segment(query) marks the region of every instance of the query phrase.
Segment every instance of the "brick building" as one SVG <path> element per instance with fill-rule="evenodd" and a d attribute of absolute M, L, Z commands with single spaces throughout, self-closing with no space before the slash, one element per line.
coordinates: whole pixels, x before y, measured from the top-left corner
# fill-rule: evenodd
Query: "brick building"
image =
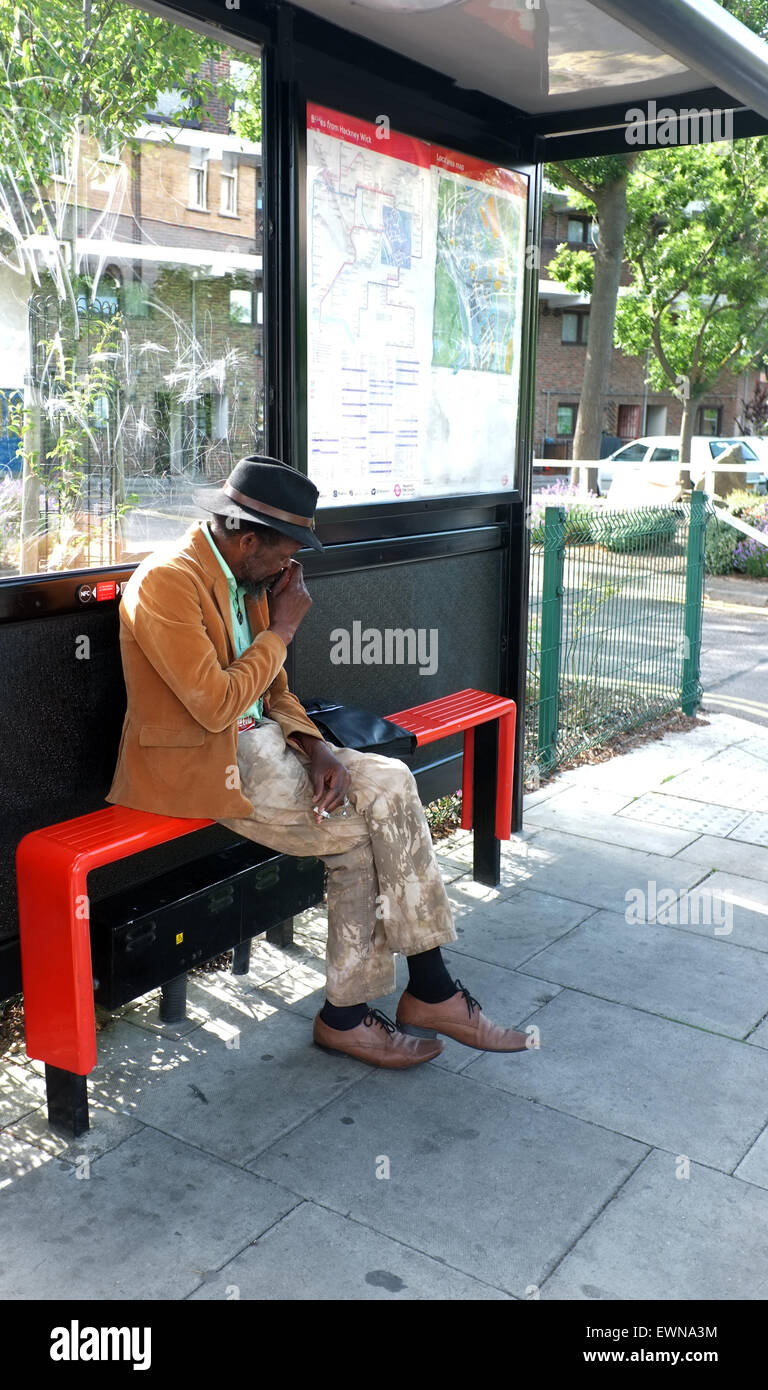
<path fill-rule="evenodd" d="M 558 246 L 565 242 L 574 250 L 593 247 L 596 230 L 589 214 L 569 208 L 567 192 L 549 192 L 542 226 L 542 262 L 539 286 L 539 308 L 534 457 L 570 459 L 584 368 L 589 324 L 589 296 L 575 294 L 548 277 L 547 268 Z M 614 349 L 606 396 L 604 423 L 604 454 L 638 436 L 680 433 L 682 406 L 671 392 L 653 392 L 645 385 L 646 361 Z M 754 388 L 755 374 L 735 374 L 726 370 L 698 406 L 694 434 L 740 435 L 736 421 Z M 628 284 L 631 276 L 625 266 L 621 283 Z"/>
<path fill-rule="evenodd" d="M 4 392 L 23 390 L 35 383 L 44 402 L 43 445 L 55 441 L 61 387 L 52 368 L 50 344 L 59 341 L 64 360 L 73 362 L 82 380 L 100 347 L 104 355 L 104 393 L 83 400 L 94 428 L 84 433 L 83 464 L 95 491 L 113 491 L 116 468 L 125 482 L 165 474 L 219 479 L 239 457 L 263 447 L 263 377 L 262 178 L 260 145 L 234 135 L 228 106 L 216 95 L 215 84 L 230 75 L 230 59 L 207 61 L 200 76 L 215 85 L 197 119 L 178 121 L 179 99 L 175 92 L 163 93 L 132 141 L 104 147 L 87 130 L 76 132 L 66 153 L 55 159 L 50 185 L 43 191 L 48 223 L 56 233 L 23 247 L 30 273 L 0 282 L 3 319 L 16 333 L 14 353 L 1 362 Z"/>

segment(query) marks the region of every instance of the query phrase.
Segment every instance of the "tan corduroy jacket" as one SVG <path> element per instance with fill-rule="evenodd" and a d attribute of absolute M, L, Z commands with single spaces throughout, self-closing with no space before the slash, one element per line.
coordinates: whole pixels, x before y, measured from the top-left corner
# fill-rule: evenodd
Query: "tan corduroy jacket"
<path fill-rule="evenodd" d="M 245 599 L 253 642 L 242 656 L 236 659 L 227 579 L 197 521 L 176 547 L 159 549 L 142 562 L 126 584 L 119 610 L 121 652 L 127 695 L 127 708 L 113 781 L 106 800 L 136 809 L 177 816 L 218 819 L 248 816 L 254 808 L 240 790 L 237 772 L 237 718 L 259 695 L 265 698 L 264 713 L 279 723 L 292 746 L 299 747 L 290 736 L 296 732 L 323 737 L 288 688 L 285 672 L 286 645 L 276 633 L 269 631 L 268 600 Z"/>

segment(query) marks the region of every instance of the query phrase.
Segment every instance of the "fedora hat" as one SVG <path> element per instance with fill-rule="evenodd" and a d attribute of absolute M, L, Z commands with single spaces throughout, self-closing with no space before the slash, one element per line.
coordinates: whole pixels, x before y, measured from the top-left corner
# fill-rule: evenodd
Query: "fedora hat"
<path fill-rule="evenodd" d="M 265 456 L 250 456 L 241 459 L 226 480 L 217 488 L 198 489 L 192 493 L 195 504 L 214 514 L 242 519 L 270 527 L 299 541 L 304 545 L 322 551 L 323 547 L 314 530 L 314 512 L 319 493 L 314 483 L 295 469 L 278 460 Z"/>

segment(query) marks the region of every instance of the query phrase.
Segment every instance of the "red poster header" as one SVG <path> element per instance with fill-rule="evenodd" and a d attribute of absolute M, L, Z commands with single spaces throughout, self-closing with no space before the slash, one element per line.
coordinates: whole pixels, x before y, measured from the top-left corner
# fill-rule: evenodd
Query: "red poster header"
<path fill-rule="evenodd" d="M 317 105 L 307 103 L 307 128 L 362 148 L 424 168 L 436 167 L 448 173 L 493 185 L 502 191 L 525 198 L 527 194 L 527 180 L 519 174 L 499 167 L 477 158 L 391 130 L 387 127 Z"/>

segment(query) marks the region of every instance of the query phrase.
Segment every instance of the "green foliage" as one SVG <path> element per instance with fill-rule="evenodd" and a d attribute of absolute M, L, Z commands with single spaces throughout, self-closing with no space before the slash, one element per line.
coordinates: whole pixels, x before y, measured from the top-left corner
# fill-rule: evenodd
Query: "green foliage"
<path fill-rule="evenodd" d="M 624 352 L 638 357 L 653 349 L 648 381 L 653 391 L 679 387 L 679 378 L 688 377 L 691 400 L 702 397 L 725 367 L 743 371 L 768 345 L 768 314 L 763 289 L 768 272 L 768 142 L 762 138 L 726 144 L 694 145 L 645 152 L 635 166 L 629 190 L 630 214 L 624 252 L 634 274 L 631 289 L 617 300 L 616 341 Z"/>
<path fill-rule="evenodd" d="M 622 180 L 628 173 L 629 157 L 624 155 L 605 155 L 547 165 L 547 178 L 557 189 L 574 189 L 573 198 L 569 197 L 570 206 L 592 210 L 595 204 L 589 196 L 591 192 L 599 193 L 603 189 Z"/>
<path fill-rule="evenodd" d="M 0 6 L 0 51 L 4 57 L 0 77 L 0 160 L 13 168 L 18 189 L 26 193 L 49 181 L 52 155 L 66 156 L 76 131 L 112 141 L 119 136 L 127 140 L 145 120 L 146 111 L 155 107 L 159 93 L 175 87 L 185 104 L 179 121 L 204 104 L 214 89 L 210 80 L 199 75 L 204 60 L 218 55 L 222 44 L 115 0 L 18 0 L 17 4 Z"/>
<path fill-rule="evenodd" d="M 438 799 L 425 806 L 425 817 L 433 838 L 437 840 L 447 836 L 460 826 L 462 802 L 462 794 L 460 789 L 453 794 Z"/>
<path fill-rule="evenodd" d="M 735 546 L 741 538 L 740 533 L 719 518 L 711 518 L 708 523 L 705 535 L 705 569 L 708 574 L 715 576 L 731 573 L 733 569 L 733 555 Z"/>
<path fill-rule="evenodd" d="M 596 528 L 595 539 L 607 549 L 617 552 L 629 552 L 652 549 L 675 537 L 678 527 L 678 516 L 674 508 L 644 508 L 635 512 L 627 512 L 616 514 L 606 513 L 601 517 L 600 528 Z"/>
<path fill-rule="evenodd" d="M 554 280 L 564 284 L 574 293 L 591 294 L 594 286 L 595 266 L 594 256 L 590 251 L 570 249 L 567 244 L 561 243 L 547 267 L 547 275 Z"/>

